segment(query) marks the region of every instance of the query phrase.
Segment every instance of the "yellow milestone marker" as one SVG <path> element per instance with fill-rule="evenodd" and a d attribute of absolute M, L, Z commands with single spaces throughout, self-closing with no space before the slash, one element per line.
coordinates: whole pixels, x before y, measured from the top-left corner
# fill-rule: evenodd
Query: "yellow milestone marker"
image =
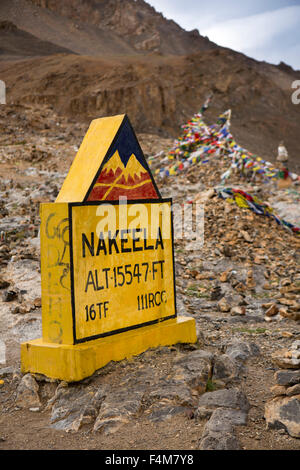
<path fill-rule="evenodd" d="M 42 320 L 43 338 L 21 344 L 21 368 L 23 373 L 29 372 L 43 374 L 49 377 L 70 382 L 82 380 L 111 361 L 118 361 L 141 353 L 150 348 L 179 343 L 194 343 L 197 339 L 194 319 L 186 317 L 178 318 L 176 312 L 172 215 L 172 203 L 170 199 L 162 199 L 130 123 L 126 115 L 93 120 L 55 203 L 41 205 L 41 271 L 42 293 Z"/>

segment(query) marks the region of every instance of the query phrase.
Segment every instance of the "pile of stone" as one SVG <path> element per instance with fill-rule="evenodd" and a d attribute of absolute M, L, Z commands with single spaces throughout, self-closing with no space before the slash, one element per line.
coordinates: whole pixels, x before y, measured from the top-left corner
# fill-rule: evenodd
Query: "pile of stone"
<path fill-rule="evenodd" d="M 279 294 L 276 295 L 276 303 L 272 302 L 261 305 L 265 310 L 265 320 L 269 322 L 275 320 L 281 320 L 285 318 L 288 318 L 296 321 L 300 320 L 300 304 L 299 300 L 300 296 L 300 291 L 299 276 L 297 276 L 296 280 L 293 284 L 290 279 L 284 279 L 280 282 L 282 287 L 279 290 Z"/>
<path fill-rule="evenodd" d="M 291 437 L 300 438 L 300 340 L 294 341 L 290 349 L 284 349 L 273 353 L 272 357 L 273 363 L 281 368 L 274 375 L 276 385 L 271 390 L 275 397 L 267 402 L 265 409 L 265 417 L 268 429 L 273 428 L 286 430 Z"/>

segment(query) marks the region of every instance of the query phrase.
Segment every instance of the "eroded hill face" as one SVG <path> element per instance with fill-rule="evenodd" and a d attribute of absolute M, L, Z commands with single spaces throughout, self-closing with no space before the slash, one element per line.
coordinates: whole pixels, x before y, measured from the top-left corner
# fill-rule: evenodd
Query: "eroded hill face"
<path fill-rule="evenodd" d="M 266 68 L 258 67 L 256 63 L 226 50 L 221 52 L 209 51 L 186 57 L 155 57 L 151 56 L 138 58 L 93 58 L 70 55 L 53 56 L 22 61 L 8 65 L 0 64 L 0 76 L 8 85 L 8 100 L 21 104 L 45 104 L 52 105 L 56 112 L 87 124 L 93 119 L 105 116 L 127 113 L 137 131 L 175 137 L 180 133 L 180 126 L 198 111 L 208 93 L 213 91 L 214 97 L 206 118 L 211 122 L 215 122 L 218 114 L 229 108 L 232 108 L 232 132 L 239 144 L 254 153 L 270 161 L 275 161 L 279 141 L 284 140 L 290 155 L 293 169 L 299 173 L 299 150 L 298 131 L 300 123 L 300 107 L 291 103 L 291 88 L 293 77 L 271 66 Z"/>
<path fill-rule="evenodd" d="M 143 0 L 71 0 L 67 2 L 63 2 L 58 0 L 29 0 L 34 4 L 40 7 L 45 8 L 74 21 L 78 24 L 83 23 L 93 25 L 101 29 L 108 30 L 120 36 L 127 41 L 136 51 L 143 52 L 159 52 L 165 54 L 186 54 L 215 47 L 216 46 L 207 39 L 200 36 L 197 30 L 189 32 L 185 31 L 173 21 L 166 19 L 152 7 Z"/>
<path fill-rule="evenodd" d="M 1 0 L 0 5 L 0 21 L 8 21 L 16 25 L 18 29 L 30 34 L 40 40 L 48 42 L 77 54 L 93 56 L 130 55 L 137 54 L 134 48 L 123 38 L 107 29 L 102 29 L 91 24 L 81 23 L 79 24 L 75 21 L 57 13 L 33 4 L 30 0 Z M 54 54 L 49 48 L 49 55 Z"/>
<path fill-rule="evenodd" d="M 65 48 L 56 45 L 46 41 L 43 41 L 27 32 L 20 30 L 11 21 L 0 21 L 0 57 L 13 59 L 36 56 L 45 56 L 63 53 L 71 53 L 71 51 Z"/>
<path fill-rule="evenodd" d="M 7 85 L 7 103 L 28 104 L 38 106 L 42 104 L 50 105 L 58 113 L 71 119 L 89 124 L 92 119 L 115 114 L 127 113 L 137 131 L 176 138 L 180 131 L 180 126 L 198 111 L 208 94 L 214 93 L 212 105 L 207 115 L 210 122 L 215 122 L 217 115 L 228 108 L 232 108 L 232 131 L 238 143 L 252 152 L 270 161 L 275 161 L 279 141 L 284 140 L 290 155 L 291 169 L 300 173 L 300 159 L 298 133 L 300 122 L 300 105 L 292 104 L 292 83 L 299 78 L 299 73 L 284 64 L 276 66 L 250 59 L 243 55 L 215 45 L 195 32 L 186 32 L 175 23 L 165 18 L 142 0 L 70 0 L 66 2 L 55 0 L 0 0 L 0 21 L 15 25 L 0 32 L 0 77 Z M 1 52 L 1 44 L 5 44 L 5 53 Z M 39 55 L 49 56 L 35 58 Z"/>

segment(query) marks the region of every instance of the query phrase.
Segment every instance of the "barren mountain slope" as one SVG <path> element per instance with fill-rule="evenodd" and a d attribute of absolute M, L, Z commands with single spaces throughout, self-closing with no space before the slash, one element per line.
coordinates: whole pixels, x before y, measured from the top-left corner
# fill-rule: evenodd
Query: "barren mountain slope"
<path fill-rule="evenodd" d="M 108 30 L 104 30 L 90 24 L 78 24 L 72 20 L 46 9 L 33 5 L 30 1 L 24 0 L 1 0 L 0 5 L 0 21 L 9 21 L 13 23 L 20 29 L 35 36 L 43 41 L 48 41 L 61 47 L 66 48 L 75 53 L 89 55 L 98 55 L 102 56 L 117 55 L 136 54 L 136 52 L 125 39 L 120 37 L 119 35 Z"/>
<path fill-rule="evenodd" d="M 67 53 L 72 52 L 67 49 L 56 45 L 46 41 L 42 41 L 34 36 L 24 31 L 20 30 L 12 23 L 8 21 L 0 21 L 0 55 L 2 60 L 10 58 L 15 60 L 18 58 L 22 58 L 28 56 L 44 56 L 52 54 Z"/>
<path fill-rule="evenodd" d="M 0 76 L 7 84 L 7 99 L 9 103 L 50 104 L 59 113 L 87 123 L 93 118 L 127 112 L 137 130 L 175 137 L 180 131 L 180 126 L 200 108 L 208 93 L 214 92 L 213 104 L 208 113 L 208 119 L 215 120 L 217 115 L 230 107 L 233 111 L 232 126 L 234 135 L 241 145 L 268 160 L 274 160 L 279 140 L 285 140 L 292 162 L 291 169 L 300 170 L 298 135 L 300 120 L 300 107 L 292 104 L 292 82 L 299 78 L 299 73 L 283 63 L 276 66 L 250 59 L 244 55 L 215 45 L 194 32 L 188 33 L 172 21 L 167 20 L 142 0 L 71 0 L 64 2 L 53 0 L 0 0 L 0 20 L 13 22 L 24 32 L 9 32 L 13 35 L 9 41 L 5 39 L 6 48 L 20 50 L 20 35 L 28 33 L 43 41 L 47 41 L 70 50 L 80 55 L 68 54 L 53 55 L 53 46 L 48 48 L 49 57 L 36 60 L 36 44 L 27 52 L 25 40 L 22 54 L 24 59 L 15 63 L 9 62 L 0 53 Z"/>
<path fill-rule="evenodd" d="M 167 20 L 151 6 L 143 0 L 69 0 L 65 2 L 54 0 L 28 0 L 36 5 L 46 8 L 54 12 L 69 18 L 79 24 L 85 24 L 94 25 L 102 29 L 109 30 L 127 40 L 133 47 L 136 51 L 156 51 L 165 54 L 186 54 L 209 49 L 216 47 L 216 45 L 207 39 L 199 35 L 197 30 L 187 32 L 172 20 Z"/>
<path fill-rule="evenodd" d="M 194 450 L 300 450 L 300 394 L 300 240 L 297 229 L 286 222 L 300 226 L 300 194 L 298 182 L 288 188 L 275 181 L 250 180 L 233 171 L 225 184 L 243 191 L 244 198 L 224 199 L 216 189 L 231 163 L 227 155 L 211 155 L 201 163 L 188 166 L 173 177 L 159 177 L 154 170 L 168 166 L 167 154 L 181 127 L 201 106 L 209 93 L 214 94 L 204 119 L 211 124 L 225 109 L 232 108 L 232 132 L 238 143 L 267 159 L 274 160 L 279 140 L 284 139 L 292 160 L 291 168 L 299 172 L 299 145 L 300 105 L 293 105 L 291 83 L 300 76 L 287 65 L 274 66 L 219 47 L 205 48 L 205 39 L 185 32 L 174 23 L 166 20 L 143 1 L 125 0 L 72 0 L 60 1 L 0 0 L 0 21 L 10 21 L 0 34 L 0 78 L 7 84 L 7 103 L 0 108 L 0 450 L 33 449 L 131 450 L 152 449 L 185 450 L 186 458 Z M 177 314 L 194 318 L 197 328 L 198 343 L 152 349 L 134 358 L 111 363 L 80 383 L 49 381 L 39 374 L 23 375 L 20 369 L 20 344 L 42 336 L 40 240 L 40 204 L 54 202 L 92 119 L 126 112 L 133 124 L 146 157 L 157 155 L 150 165 L 162 197 L 172 197 L 174 212 L 174 257 Z M 191 233 L 186 223 L 194 213 L 192 232 L 201 236 L 201 243 L 191 243 Z M 280 219 L 262 215 L 264 204 L 271 204 Z M 193 201 L 206 208 L 199 218 Z M 130 158 L 123 173 L 133 174 Z M 116 155 L 114 170 L 125 164 Z M 56 53 L 56 48 L 67 47 L 72 53 Z M 196 52 L 187 47 L 198 43 Z M 142 181 L 144 169 L 140 168 L 138 175 Z"/>
<path fill-rule="evenodd" d="M 143 1 L 136 2 L 132 0 L 73 0 L 66 2 L 53 1 L 49 2 L 30 0 L 0 0 L 0 20 L 8 20 L 16 24 L 19 28 L 36 36 L 45 41 L 49 41 L 80 54 L 91 55 L 133 55 L 152 52 L 159 52 L 165 54 L 185 54 L 217 47 L 214 43 L 199 35 L 198 31 L 186 32 L 174 22 L 166 19 Z"/>
<path fill-rule="evenodd" d="M 161 57 L 101 58 L 66 55 L 53 56 L 40 59 L 32 59 L 13 64 L 2 62 L 0 66 L 0 73 L 8 88 L 8 102 L 13 103 L 46 103 L 52 105 L 57 112 L 87 123 L 92 119 L 103 116 L 123 113 L 127 113 L 138 131 L 155 133 L 176 137 L 180 131 L 180 125 L 198 110 L 209 92 L 214 92 L 213 102 L 207 116 L 210 121 L 216 120 L 217 114 L 229 108 L 233 110 L 232 121 L 232 131 L 238 142 L 249 150 L 271 161 L 275 158 L 279 140 L 285 139 L 295 170 L 299 169 L 299 154 L 298 131 L 300 123 L 300 107 L 292 104 L 290 85 L 293 79 L 290 75 L 273 67 L 271 73 L 267 73 L 265 68 L 261 69 L 254 61 L 228 50 L 212 50 L 186 57 Z"/>

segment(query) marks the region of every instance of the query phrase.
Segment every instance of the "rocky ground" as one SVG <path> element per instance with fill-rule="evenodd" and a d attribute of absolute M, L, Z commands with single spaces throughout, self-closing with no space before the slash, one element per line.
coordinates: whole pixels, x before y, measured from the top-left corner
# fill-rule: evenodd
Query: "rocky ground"
<path fill-rule="evenodd" d="M 186 174 L 158 182 L 162 195 L 173 197 L 175 203 L 182 204 L 195 200 L 204 205 L 204 242 L 193 249 L 184 238 L 175 241 L 176 278 L 178 315 L 194 316 L 197 325 L 198 343 L 194 345 L 176 345 L 148 351 L 140 356 L 108 365 L 92 377 L 77 384 L 49 381 L 40 376 L 20 375 L 20 343 L 41 336 L 41 305 L 39 255 L 39 203 L 54 201 L 86 130 L 86 126 L 56 116 L 49 107 L 7 106 L 0 109 L 0 164 L 1 168 L 0 199 L 0 238 L 0 449 L 191 449 L 300 450 L 300 239 L 276 224 L 274 220 L 258 216 L 246 209 L 241 209 L 218 198 L 213 188 L 220 184 L 220 176 L 228 166 L 228 161 L 212 159 L 210 163 L 190 168 Z M 273 184 L 243 181 L 236 177 L 226 184 L 243 189 L 269 202 L 288 220 L 300 226 L 299 185 L 280 190 Z M 172 141 L 152 135 L 139 135 L 146 157 L 170 148 Z"/>

